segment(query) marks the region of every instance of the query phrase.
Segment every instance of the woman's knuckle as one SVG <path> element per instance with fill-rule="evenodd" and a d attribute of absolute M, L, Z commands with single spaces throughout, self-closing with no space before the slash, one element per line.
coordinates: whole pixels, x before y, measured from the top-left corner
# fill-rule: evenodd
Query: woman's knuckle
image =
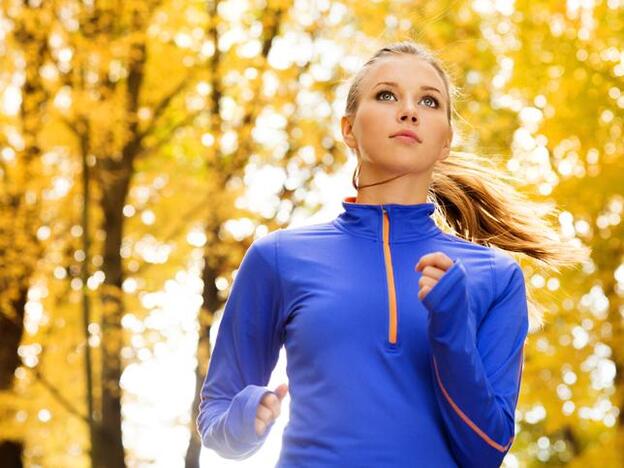
<path fill-rule="evenodd" d="M 265 421 L 267 418 L 267 414 L 268 410 L 263 406 L 262 406 L 258 408 L 257 415 L 262 421 Z"/>

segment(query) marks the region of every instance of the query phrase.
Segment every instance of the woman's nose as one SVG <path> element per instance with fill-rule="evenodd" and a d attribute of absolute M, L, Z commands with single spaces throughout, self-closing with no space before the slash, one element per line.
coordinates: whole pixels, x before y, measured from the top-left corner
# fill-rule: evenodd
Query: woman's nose
<path fill-rule="evenodd" d="M 402 111 L 400 119 L 402 120 L 400 121 L 404 121 L 407 119 L 411 119 L 412 123 L 417 121 L 417 116 L 415 111 L 413 110 L 404 110 L 406 111 Z"/>

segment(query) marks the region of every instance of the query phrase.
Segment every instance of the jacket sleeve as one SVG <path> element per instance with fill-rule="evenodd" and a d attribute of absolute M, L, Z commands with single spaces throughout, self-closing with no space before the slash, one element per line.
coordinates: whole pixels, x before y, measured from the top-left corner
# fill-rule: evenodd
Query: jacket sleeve
<path fill-rule="evenodd" d="M 528 311 L 524 277 L 521 268 L 514 259 L 504 254 L 493 253 L 491 268 L 494 298 L 477 330 L 469 299 L 466 270 L 459 257 L 422 300 L 428 311 L 428 336 L 431 347 L 431 360 L 435 394 L 449 437 L 451 449 L 459 465 L 463 467 L 499 467 L 511 446 L 515 435 L 515 410 L 520 389 L 524 342 L 528 332 Z"/>
<path fill-rule="evenodd" d="M 226 303 L 206 376 L 201 391 L 198 417 L 196 422 L 203 446 L 214 449 L 221 457 L 240 460 L 253 455 L 263 444 L 271 430 L 274 421 L 261 436 L 257 436 L 254 425 L 256 410 L 263 395 L 271 391 L 266 386 L 277 361 L 283 341 L 281 315 L 281 289 L 277 272 L 275 238 L 270 234 L 254 241 L 245 254 L 237 272 Z"/>

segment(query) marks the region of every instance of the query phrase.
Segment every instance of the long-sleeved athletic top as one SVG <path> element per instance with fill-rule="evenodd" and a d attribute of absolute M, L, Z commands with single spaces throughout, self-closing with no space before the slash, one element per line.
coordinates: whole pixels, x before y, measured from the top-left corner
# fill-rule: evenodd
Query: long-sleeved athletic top
<path fill-rule="evenodd" d="M 257 437 L 254 424 L 257 406 L 265 393 L 281 347 L 285 345 L 290 401 L 290 418 L 284 430 L 277 468 L 306 467 L 498 467 L 513 442 L 515 431 L 515 410 L 520 387 L 524 344 L 529 329 L 524 272 L 512 256 L 496 248 L 479 245 L 442 231 L 433 220 L 435 204 L 361 204 L 353 196 L 342 199 L 343 212 L 329 222 L 276 230 L 252 242 L 237 271 L 224 310 L 201 395 L 197 425 L 203 445 L 230 459 L 246 459 L 261 447 L 275 422 Z M 414 269 L 422 255 L 441 251 L 454 261 L 422 301 L 418 298 L 420 272 Z"/>

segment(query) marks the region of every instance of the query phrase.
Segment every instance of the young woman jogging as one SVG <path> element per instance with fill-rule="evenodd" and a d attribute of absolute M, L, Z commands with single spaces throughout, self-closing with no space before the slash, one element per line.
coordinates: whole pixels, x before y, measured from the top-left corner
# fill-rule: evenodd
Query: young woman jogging
<path fill-rule="evenodd" d="M 528 301 L 523 271 L 510 252 L 524 254 L 551 266 L 571 264 L 584 259 L 587 251 L 557 242 L 554 229 L 534 211 L 534 206 L 500 178 L 504 176 L 476 155 L 452 152 L 454 87 L 439 60 L 424 46 L 408 41 L 388 45 L 376 52 L 353 79 L 341 125 L 344 141 L 357 157 L 358 165 L 352 181 L 358 195 L 342 199 L 343 212 L 327 223 L 278 230 L 254 241 L 244 256 L 228 298 L 202 391 L 198 427 L 204 445 L 228 458 L 243 459 L 257 452 L 269 434 L 287 390 L 291 393 L 290 418 L 285 429 L 277 467 L 498 467 L 514 441 L 516 406 L 521 384 L 525 345 L 533 305 Z M 266 387 L 282 346 L 286 347 L 288 383 L 273 390 Z"/>

